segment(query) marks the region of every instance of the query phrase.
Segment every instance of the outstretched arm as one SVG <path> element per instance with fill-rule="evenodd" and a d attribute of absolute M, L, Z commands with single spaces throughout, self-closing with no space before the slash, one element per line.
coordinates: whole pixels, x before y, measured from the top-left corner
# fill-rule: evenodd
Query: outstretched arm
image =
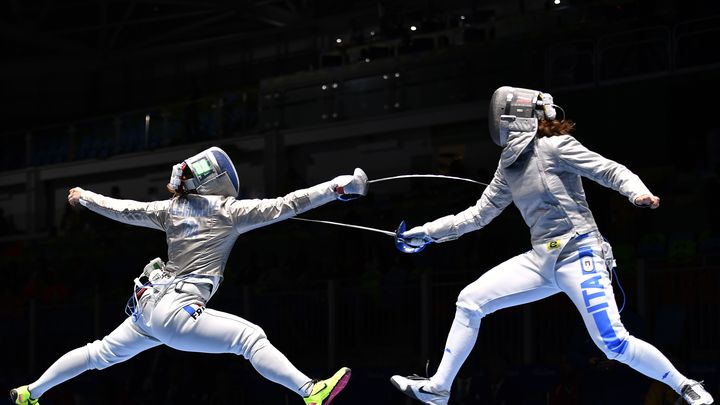
<path fill-rule="evenodd" d="M 595 152 L 591 151 L 585 147 L 572 136 L 557 137 L 557 146 L 558 160 L 567 170 L 588 178 L 604 186 L 617 191 L 628 198 L 635 206 L 648 206 L 653 209 L 659 207 L 660 199 L 651 193 L 638 176 L 621 164 L 606 158 Z"/>
<path fill-rule="evenodd" d="M 352 198 L 356 196 L 361 196 L 367 194 L 367 175 L 360 169 L 355 169 L 354 174 L 350 175 L 339 176 L 332 180 L 306 189 L 297 190 L 282 197 L 267 199 L 254 199 L 236 200 L 230 206 L 230 213 L 235 223 L 236 230 L 241 233 L 289 218 L 338 199 Z"/>
<path fill-rule="evenodd" d="M 76 206 L 78 203 L 92 211 L 114 220 L 127 224 L 146 227 L 160 230 L 164 230 L 164 220 L 169 208 L 170 201 L 157 201 L 148 203 L 110 198 L 78 187 L 69 190 L 68 201 L 71 206 Z"/>
<path fill-rule="evenodd" d="M 430 241 L 435 242 L 443 242 L 456 239 L 464 234 L 484 227 L 502 212 L 512 201 L 512 195 L 499 166 L 492 180 L 475 205 L 455 215 L 449 215 L 408 230 L 400 236 L 411 245 L 419 246 Z"/>

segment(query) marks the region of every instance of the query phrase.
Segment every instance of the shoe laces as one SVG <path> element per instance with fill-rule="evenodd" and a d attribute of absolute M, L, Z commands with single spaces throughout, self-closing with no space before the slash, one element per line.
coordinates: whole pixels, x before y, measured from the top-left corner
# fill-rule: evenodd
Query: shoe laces
<path fill-rule="evenodd" d="M 429 371 L 429 367 L 430 361 L 426 359 L 425 372 L 426 377 L 423 377 L 419 375 L 414 373 L 413 375 L 406 377 L 412 380 L 428 380 L 430 379 L 428 369 Z"/>
<path fill-rule="evenodd" d="M 683 396 L 687 395 L 690 399 L 694 400 L 698 400 L 700 399 L 700 395 L 696 392 L 693 389 L 693 387 L 698 385 L 703 386 L 704 381 L 697 381 L 690 384 L 685 385 L 682 390 L 681 393 Z"/>
<path fill-rule="evenodd" d="M 306 388 L 309 388 L 311 392 L 312 391 L 312 387 L 321 380 L 317 379 L 311 379 L 299 387 L 298 390 L 299 392 L 305 391 Z"/>

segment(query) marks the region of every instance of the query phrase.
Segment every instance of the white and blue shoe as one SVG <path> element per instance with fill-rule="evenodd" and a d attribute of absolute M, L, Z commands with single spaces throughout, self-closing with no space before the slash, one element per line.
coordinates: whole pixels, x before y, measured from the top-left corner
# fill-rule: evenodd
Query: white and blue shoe
<path fill-rule="evenodd" d="M 698 382 L 693 380 L 688 380 L 686 384 L 682 387 L 681 391 L 681 395 L 684 400 L 690 405 L 710 405 L 714 403 L 712 396 L 705 390 L 703 384 L 702 386 L 702 381 Z"/>
<path fill-rule="evenodd" d="M 448 391 L 437 391 L 431 384 L 429 379 L 415 375 L 406 377 L 396 375 L 390 378 L 392 384 L 399 390 L 408 396 L 425 404 L 432 405 L 447 405 L 450 394 Z"/>

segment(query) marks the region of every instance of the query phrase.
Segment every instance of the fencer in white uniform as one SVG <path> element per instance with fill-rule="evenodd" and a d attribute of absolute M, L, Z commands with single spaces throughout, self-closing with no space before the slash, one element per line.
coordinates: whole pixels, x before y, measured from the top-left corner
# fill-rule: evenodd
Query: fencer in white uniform
<path fill-rule="evenodd" d="M 245 232 L 289 218 L 337 199 L 348 199 L 367 194 L 367 177 L 361 169 L 356 169 L 353 175 L 339 176 L 332 180 L 273 199 L 238 199 L 239 179 L 229 156 L 219 148 L 212 147 L 174 166 L 169 188 L 176 193 L 172 199 L 147 203 L 109 198 L 80 188 L 71 188 L 68 199 L 71 205 L 79 203 L 94 212 L 123 223 L 156 229 L 166 233 L 168 261 L 163 264 L 158 258 L 148 266 L 142 277 L 135 280 L 136 288 L 130 303 L 130 316 L 107 336 L 65 354 L 34 382 L 11 391 L 11 399 L 17 404 L 36 404 L 39 397 L 49 389 L 87 370 L 102 369 L 127 360 L 140 352 L 162 344 L 179 350 L 209 353 L 233 353 L 245 357 L 263 377 L 284 386 L 303 397 L 308 404 L 327 405 L 346 384 L 350 376 L 350 370 L 344 367 L 327 380 L 312 380 L 296 368 L 267 338 L 262 328 L 237 316 L 207 308 L 207 303 L 220 286 L 228 257 L 237 238 Z"/>
<path fill-rule="evenodd" d="M 700 383 L 685 377 L 653 346 L 632 336 L 623 326 L 614 297 L 610 273 L 615 265 L 610 245 L 601 236 L 585 197 L 581 177 L 587 178 L 621 193 L 637 206 L 659 207 L 659 198 L 653 195 L 638 177 L 624 166 L 587 149 L 566 131 L 538 131 L 538 124 L 552 128 L 572 128 L 571 122 L 557 120 L 552 96 L 539 91 L 501 86 L 491 98 L 488 118 L 493 141 L 503 148 L 497 169 L 491 182 L 475 205 L 455 215 L 446 216 L 407 231 L 400 236 L 412 245 L 421 246 L 427 243 L 449 241 L 485 226 L 512 202 L 517 206 L 530 230 L 532 249 L 508 260 L 491 269 L 461 291 L 456 304 L 456 314 L 449 333 L 442 359 L 435 374 L 431 378 L 392 376 L 391 383 L 407 395 L 427 404 L 439 405 L 448 403 L 452 382 L 475 344 L 482 318 L 500 309 L 536 301 L 560 292 L 565 293 L 578 309 L 594 342 L 607 357 L 624 363 L 647 376 L 667 384 L 692 405 L 712 405 L 713 400 Z"/>

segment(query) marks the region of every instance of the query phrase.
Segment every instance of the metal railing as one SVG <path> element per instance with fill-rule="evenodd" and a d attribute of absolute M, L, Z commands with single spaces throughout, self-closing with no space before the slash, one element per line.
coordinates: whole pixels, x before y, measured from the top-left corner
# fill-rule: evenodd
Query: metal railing
<path fill-rule="evenodd" d="M 438 360 L 454 314 L 454 302 L 465 281 L 434 281 L 430 272 L 423 272 L 418 279 L 409 279 L 399 284 L 380 278 L 376 281 L 353 279 L 315 282 L 302 289 L 256 293 L 250 285 L 242 287 L 242 297 L 217 295 L 217 305 L 264 327 L 271 340 L 301 362 L 318 360 L 318 350 L 308 353 L 304 348 L 312 341 L 315 348 L 323 348 L 321 358 L 328 367 L 334 366 L 337 358 L 351 359 L 360 367 L 378 367 L 423 359 Z M 717 306 L 713 306 L 712 286 L 720 284 L 720 273 L 717 267 L 689 268 L 668 268 L 655 272 L 642 262 L 637 273 L 622 276 L 625 284 L 633 284 L 628 277 L 645 281 L 630 291 L 625 315 L 645 318 L 646 331 L 638 331 L 651 342 L 655 340 L 662 346 L 684 351 L 674 353 L 687 363 L 702 362 L 717 364 L 719 354 L 716 344 L 720 337 Z M 33 298 L 3 317 L 4 323 L 13 327 L 3 332 L 4 338 L 22 345 L 4 345 L 4 358 L 11 360 L 16 357 L 33 373 L 64 352 L 107 334 L 123 320 L 122 302 L 105 302 L 102 285 L 89 288 L 86 303 L 41 305 Z M 506 354 L 511 364 L 536 364 L 548 355 L 564 354 L 572 344 L 571 340 L 582 323 L 573 305 L 561 295 L 538 303 L 503 310 L 484 319 L 477 347 L 492 348 Z M 72 333 L 54 333 L 67 327 L 72 319 Z M 680 314 L 676 321 L 666 317 L 668 313 Z M 646 307 L 646 314 L 637 314 L 637 308 Z M 636 302 L 641 297 L 646 303 Z"/>

